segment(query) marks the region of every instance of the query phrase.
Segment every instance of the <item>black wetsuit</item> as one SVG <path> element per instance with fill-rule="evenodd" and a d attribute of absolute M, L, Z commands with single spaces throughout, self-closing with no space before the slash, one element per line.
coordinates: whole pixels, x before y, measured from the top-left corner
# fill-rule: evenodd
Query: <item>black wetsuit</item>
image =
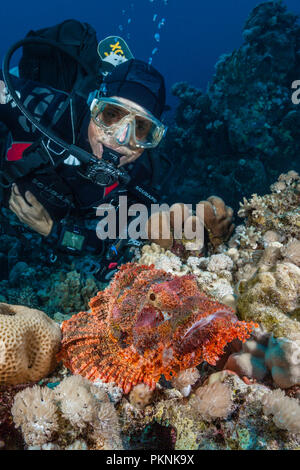
<path fill-rule="evenodd" d="M 41 139 L 39 146 L 43 148 L 45 157 L 49 161 L 25 176 L 19 177 L 16 182 L 22 194 L 27 190 L 31 191 L 39 201 L 47 210 L 55 222 L 52 232 L 48 239 L 55 243 L 60 237 L 61 221 L 78 224 L 87 230 L 87 248 L 97 251 L 101 249 L 101 242 L 96 235 L 95 227 L 99 220 L 96 216 L 96 208 L 105 201 L 110 200 L 121 192 L 130 194 L 129 201 L 136 202 L 150 203 L 151 201 L 130 193 L 130 189 L 136 182 L 146 189 L 146 193 L 153 194 L 154 198 L 158 195 L 151 189 L 151 168 L 149 156 L 146 151 L 134 164 L 128 165 L 126 168 L 131 177 L 131 181 L 127 187 L 115 184 L 109 188 L 103 188 L 91 182 L 80 175 L 81 164 L 66 154 L 63 161 L 60 156 L 62 149 L 42 135 L 24 116 L 12 100 L 6 104 L 0 105 L 0 119 L 10 131 L 12 136 L 12 144 L 7 153 L 5 165 L 12 166 L 18 162 L 10 161 L 17 159 L 21 151 L 22 159 L 26 159 L 27 148 L 23 154 L 24 143 L 33 143 Z M 32 81 L 26 81 L 13 77 L 14 88 L 20 95 L 20 99 L 29 111 L 45 126 L 51 126 L 53 132 L 69 144 L 75 144 L 90 153 L 93 153 L 88 140 L 88 127 L 90 120 L 90 112 L 89 107 L 83 98 L 76 95 L 56 124 L 52 125 L 54 120 L 69 95 Z M 7 205 L 10 194 L 10 188 L 4 192 L 4 204 Z M 51 159 L 55 163 L 59 157 L 61 162 L 57 165 L 51 165 Z M 1 71 L 0 80 L 3 80 Z"/>

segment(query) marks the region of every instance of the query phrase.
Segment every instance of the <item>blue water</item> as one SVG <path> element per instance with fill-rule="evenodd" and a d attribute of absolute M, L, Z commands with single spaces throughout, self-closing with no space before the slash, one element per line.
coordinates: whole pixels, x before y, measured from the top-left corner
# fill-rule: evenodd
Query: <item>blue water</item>
<path fill-rule="evenodd" d="M 158 49 L 154 54 L 152 63 L 165 75 L 168 91 L 168 101 L 173 107 L 176 102 L 170 95 L 170 88 L 174 82 L 186 81 L 195 86 L 205 89 L 214 72 L 214 65 L 221 54 L 230 52 L 242 44 L 242 28 L 247 17 L 253 8 L 260 3 L 256 0 L 186 0 L 121 0 L 79 0 L 30 0 L 22 1 L 2 3 L 1 26 L 0 59 L 4 56 L 5 52 L 10 45 L 23 37 L 31 29 L 37 29 L 49 26 L 69 18 L 74 18 L 92 24 L 97 32 L 99 40 L 111 34 L 121 35 L 127 40 L 135 56 L 148 61 L 154 48 Z M 300 0 L 285 0 L 284 3 L 292 13 L 300 14 Z M 165 23 L 158 30 L 158 24 L 164 17 Z"/>

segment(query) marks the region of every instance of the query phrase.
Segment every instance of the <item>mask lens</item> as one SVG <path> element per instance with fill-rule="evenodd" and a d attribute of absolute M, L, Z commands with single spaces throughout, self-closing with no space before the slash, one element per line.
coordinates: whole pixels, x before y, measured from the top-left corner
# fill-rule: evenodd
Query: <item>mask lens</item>
<path fill-rule="evenodd" d="M 149 138 L 152 134 L 154 125 L 153 122 L 147 119 L 143 118 L 139 116 L 136 116 L 135 121 L 135 128 L 136 136 L 137 140 L 141 142 L 145 142 L 149 140 Z"/>
<path fill-rule="evenodd" d="M 124 109 L 115 105 L 109 104 L 104 104 L 104 105 L 101 110 L 97 113 L 96 120 L 97 120 L 104 124 L 105 126 L 109 127 L 117 123 L 129 113 Z"/>

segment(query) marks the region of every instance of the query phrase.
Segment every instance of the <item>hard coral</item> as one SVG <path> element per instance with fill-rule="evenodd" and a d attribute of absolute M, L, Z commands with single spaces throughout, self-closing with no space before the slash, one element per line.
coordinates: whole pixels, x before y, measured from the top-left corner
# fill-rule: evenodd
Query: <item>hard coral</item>
<path fill-rule="evenodd" d="M 247 227 L 251 226 L 257 228 L 265 233 L 270 230 L 276 232 L 283 237 L 293 237 L 299 240 L 300 236 L 300 212 L 299 208 L 300 200 L 300 194 L 298 189 L 300 181 L 300 177 L 295 171 L 290 171 L 289 173 L 280 175 L 278 182 L 271 186 L 272 193 L 261 197 L 254 194 L 249 201 L 245 197 L 238 214 L 241 217 L 247 217 Z M 280 182 L 280 189 L 278 185 Z"/>
<path fill-rule="evenodd" d="M 178 277 L 150 266 L 142 266 L 132 263 L 128 263 L 120 268 L 109 287 L 90 300 L 91 313 L 81 312 L 63 323 L 62 328 L 63 335 L 62 348 L 58 356 L 73 373 L 81 375 L 93 381 L 99 378 L 106 382 L 115 382 L 128 394 L 133 386 L 143 382 L 153 390 L 162 374 L 169 380 L 181 371 L 192 367 L 204 361 L 214 365 L 222 354 L 226 344 L 236 338 L 246 340 L 255 324 L 237 321 L 233 310 L 211 299 L 199 291 L 195 276 L 189 275 Z"/>
<path fill-rule="evenodd" d="M 61 336 L 60 329 L 57 324 L 41 311 L 32 309 L 22 306 L 0 303 L 0 384 L 6 385 L 10 384 L 14 385 L 32 381 L 37 381 L 46 376 L 53 370 L 56 364 L 55 354 L 58 352 Z"/>
<path fill-rule="evenodd" d="M 279 263 L 272 267 L 272 271 L 263 272 L 259 272 L 251 279 L 239 286 L 240 294 L 238 301 L 238 309 L 241 315 L 244 320 L 255 320 L 262 324 L 269 332 L 273 332 L 275 337 L 287 337 L 293 340 L 300 340 L 299 304 L 300 286 L 300 268 L 291 263 Z"/>
<path fill-rule="evenodd" d="M 167 272 L 179 275 L 181 273 L 186 274 L 188 269 L 182 270 L 182 262 L 179 257 L 170 251 L 165 249 L 154 243 L 151 243 L 151 245 L 144 245 L 141 250 L 141 255 L 138 261 L 138 264 L 143 265 L 154 265 L 156 269 L 161 269 Z"/>

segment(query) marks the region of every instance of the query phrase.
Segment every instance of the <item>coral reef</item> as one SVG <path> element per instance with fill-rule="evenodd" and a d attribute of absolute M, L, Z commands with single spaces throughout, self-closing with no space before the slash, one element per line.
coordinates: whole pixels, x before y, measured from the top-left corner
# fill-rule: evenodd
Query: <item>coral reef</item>
<path fill-rule="evenodd" d="M 252 350 L 247 350 L 247 342 L 243 346 L 243 352 L 231 359 L 230 365 L 234 368 L 243 366 L 245 375 L 260 379 L 264 373 L 270 372 L 275 384 L 283 388 L 287 388 L 300 383 L 300 358 L 299 354 L 300 342 L 299 302 L 300 296 L 299 243 L 300 214 L 299 209 L 300 196 L 299 185 L 300 177 L 294 170 L 284 174 L 280 175 L 278 181 L 271 186 L 271 193 L 261 197 L 253 195 L 249 201 L 245 199 L 238 214 L 246 219 L 245 225 L 237 227 L 235 234 L 229 242 L 229 249 L 227 253 L 234 260 L 233 280 L 238 298 L 237 304 L 238 314 L 244 319 L 251 319 L 258 322 L 269 334 L 267 343 Z M 242 354 L 248 352 L 248 357 Z"/>
<path fill-rule="evenodd" d="M 188 268 L 184 267 L 183 263 L 180 258 L 173 253 L 169 250 L 166 250 L 155 243 L 151 243 L 151 245 L 144 245 L 141 250 L 141 254 L 136 261 L 141 265 L 145 265 L 149 266 L 154 265 L 156 269 L 161 269 L 169 273 L 173 273 L 177 275 L 183 275 L 188 273 Z"/>
<path fill-rule="evenodd" d="M 87 425 L 91 426 L 93 430 L 92 437 L 95 442 L 96 447 L 100 447 L 114 449 L 122 448 L 119 433 L 119 427 L 118 418 L 114 407 L 105 391 L 90 382 L 86 379 L 80 376 L 72 376 L 63 380 L 55 389 L 56 400 L 58 399 L 62 415 L 70 422 L 73 427 L 83 430 Z"/>
<path fill-rule="evenodd" d="M 166 250 L 177 247 L 183 254 L 192 251 L 197 254 L 201 253 L 204 246 L 204 217 L 204 204 L 208 204 L 212 213 L 213 211 L 211 203 L 207 201 L 197 206 L 196 214 L 194 216 L 192 211 L 187 205 L 180 203 L 173 204 L 168 210 L 163 210 L 160 212 L 156 212 L 150 216 L 146 223 L 145 232 L 148 240 Z M 215 228 L 215 217 L 207 217 L 208 224 L 211 228 Z M 228 232 L 227 225 L 225 222 L 225 233 Z M 220 237 L 223 233 L 217 233 Z"/>
<path fill-rule="evenodd" d="M 71 376 L 64 379 L 58 386 L 53 389 L 46 387 L 35 386 L 31 388 L 27 388 L 15 395 L 14 401 L 11 411 L 15 425 L 21 429 L 24 440 L 29 449 L 58 450 L 62 449 L 73 450 L 77 449 L 112 450 L 122 449 L 118 417 L 113 404 L 109 400 L 108 395 L 101 389 L 82 377 L 78 376 Z"/>
<path fill-rule="evenodd" d="M 188 256 L 186 251 L 170 251 L 153 244 L 143 247 L 137 264 L 124 265 L 107 288 L 90 301 L 91 313 L 82 312 L 63 323 L 63 346 L 59 356 L 72 371 L 91 378 L 92 383 L 79 375 L 62 379 L 67 372 L 65 368 L 56 370 L 52 379 L 44 379 L 53 392 L 55 407 L 54 425 L 58 422 L 59 428 L 50 432 L 46 422 L 47 414 L 36 416 L 38 408 L 27 412 L 37 421 L 41 418 L 49 437 L 30 441 L 29 447 L 47 450 L 76 449 L 156 448 L 171 449 L 256 449 L 285 450 L 299 448 L 299 393 L 300 373 L 298 251 L 298 174 L 289 172 L 272 185 L 272 192 L 263 197 L 255 196 L 243 203 L 240 215 L 245 217 L 245 224 L 238 226 L 229 242 L 219 247 L 217 253 L 207 252 L 205 256 Z M 217 351 L 211 345 L 212 338 L 219 342 L 220 318 L 214 317 L 221 307 L 231 327 L 237 324 L 233 310 L 224 303 L 237 308 L 236 315 L 254 319 L 260 325 L 243 332 L 242 343 L 229 342 L 237 336 L 232 334 L 225 340 L 222 326 L 223 346 Z M 6 405 L 3 429 L 11 429 L 11 419 Z M 190 348 L 195 348 L 197 360 L 193 363 L 184 359 L 194 351 Z M 182 347 L 188 332 L 196 333 Z M 271 391 L 274 384 L 286 390 Z M 37 386 L 39 397 L 43 388 Z M 98 379 L 96 368 L 100 371 Z"/>
<path fill-rule="evenodd" d="M 238 214 L 246 219 L 244 224 L 237 227 L 229 242 L 219 247 L 217 254 L 208 253 L 208 257 L 177 255 L 154 244 L 144 246 L 141 251 L 141 257 L 137 262 L 157 267 L 180 276 L 192 273 L 196 276 L 198 285 L 202 291 L 238 311 L 237 315 L 246 320 L 252 320 L 261 325 L 261 330 L 254 330 L 250 340 L 244 343 L 240 351 L 235 351 L 223 365 L 243 376 L 257 380 L 269 380 L 270 376 L 276 385 L 283 388 L 289 388 L 300 383 L 300 338 L 299 305 L 300 293 L 299 249 L 299 208 L 300 198 L 299 185 L 300 177 L 294 170 L 280 176 L 278 180 L 271 187 L 271 193 L 261 197 L 253 194 L 249 201 L 245 199 Z"/>
<path fill-rule="evenodd" d="M 208 295 L 227 305 L 229 301 L 229 306 L 235 308 L 235 302 L 233 297 L 234 291 L 232 284 L 232 276 L 231 272 L 234 265 L 230 257 L 222 253 L 207 258 L 194 256 L 190 256 L 184 261 L 169 250 L 168 251 L 158 245 L 153 243 L 150 245 L 144 245 L 141 250 L 141 257 L 137 260 L 139 264 L 149 266 L 154 265 L 156 269 L 162 269 L 167 272 L 182 276 L 191 273 L 197 276 L 197 281 L 200 289 Z"/>
<path fill-rule="evenodd" d="M 262 399 L 266 394 L 270 394 L 271 390 L 267 386 L 260 384 L 245 384 L 237 375 L 227 374 L 223 372 L 210 375 L 208 384 L 197 388 L 193 392 L 189 398 L 183 398 L 181 394 L 173 389 L 158 388 L 155 400 L 142 412 L 136 411 L 124 396 L 121 405 L 120 412 L 123 434 L 128 436 L 129 442 L 141 440 L 144 449 L 151 429 L 155 430 L 156 440 L 163 439 L 163 448 L 167 449 L 168 441 L 173 443 L 168 448 L 179 450 L 290 450 L 299 448 L 300 436 L 283 429 L 278 429 L 274 424 L 272 417 L 264 415 Z M 169 431 L 169 437 L 173 436 L 171 440 L 165 437 Z M 201 399 L 196 399 L 196 392 L 200 395 Z M 201 406 L 195 412 L 195 405 Z M 156 449 L 160 443 L 156 441 Z M 216 393 L 208 393 L 212 391 Z"/>
<path fill-rule="evenodd" d="M 251 339 L 242 344 L 241 351 L 235 353 L 230 355 L 224 367 L 235 372 L 242 377 L 246 377 L 260 381 L 267 379 L 270 373 L 275 384 L 281 388 L 286 389 L 294 386 L 300 384 L 300 342 L 291 340 L 287 338 L 276 338 L 271 334 L 266 333 L 263 335 L 257 334 L 257 330 L 253 330 Z"/>
<path fill-rule="evenodd" d="M 238 322 L 232 309 L 209 298 L 199 290 L 195 276 L 189 275 L 178 277 L 155 268 L 131 263 L 122 266 L 109 286 L 90 301 L 91 313 L 81 312 L 62 324 L 62 348 L 58 356 L 73 373 L 82 375 L 92 380 L 99 378 L 106 382 L 116 382 L 127 394 L 136 384 L 143 383 L 154 389 L 162 374 L 168 379 L 177 375 L 179 371 L 190 368 L 204 361 L 214 365 L 223 352 L 226 345 L 236 338 L 243 341 L 248 338 L 255 323 Z"/>
<path fill-rule="evenodd" d="M 95 276 L 99 267 L 99 260 L 97 256 L 88 255 L 76 258 L 58 252 L 54 252 L 52 247 L 43 242 L 43 238 L 38 234 L 20 227 L 20 223 L 11 211 L 2 209 L 6 219 L 9 223 L 11 228 L 10 234 L 0 234 L 0 300 L 5 303 L 22 305 L 32 308 L 38 308 L 53 318 L 55 314 L 63 319 L 77 312 L 88 308 L 88 301 L 99 289 L 103 288 L 103 283 L 97 280 Z"/>
<path fill-rule="evenodd" d="M 187 203 L 195 203 L 215 193 L 225 200 L 227 204 L 236 209 L 239 201 L 255 192 L 263 194 L 267 191 L 268 187 L 281 173 L 290 170 L 299 171 L 299 152 L 300 138 L 298 130 L 300 120 L 299 107 L 293 104 L 291 98 L 291 84 L 300 73 L 300 56 L 299 52 L 300 32 L 297 15 L 288 12 L 283 2 L 272 1 L 260 3 L 250 14 L 243 29 L 243 44 L 231 53 L 222 55 L 215 66 L 216 70 L 206 92 L 196 88 L 184 82 L 174 85 L 172 91 L 179 101 L 175 116 L 175 124 L 170 127 L 161 151 L 174 162 L 173 173 L 168 176 L 168 183 L 165 187 L 165 198 L 169 203 L 180 201 Z"/>
<path fill-rule="evenodd" d="M 246 265 L 239 267 L 239 294 L 238 309 L 243 318 L 254 319 L 262 324 L 277 337 L 287 337 L 293 340 L 300 339 L 299 307 L 300 283 L 300 269 L 297 265 L 298 260 L 296 252 L 298 244 L 293 240 L 300 237 L 300 214 L 299 209 L 300 193 L 299 188 L 300 176 L 294 172 L 290 172 L 286 175 L 280 175 L 278 182 L 271 186 L 272 193 L 263 197 L 253 196 L 250 201 L 244 200 L 239 214 L 247 218 L 246 227 L 252 230 L 252 235 L 256 233 L 255 250 L 262 249 L 257 266 L 253 266 L 253 252 L 248 249 L 249 261 L 252 262 L 252 272 L 248 270 L 248 276 L 246 272 Z M 280 190 L 276 190 L 278 183 L 283 183 Z M 239 243 L 238 238 L 233 243 Z M 241 255 L 245 259 L 243 251 Z"/>
<path fill-rule="evenodd" d="M 294 263 L 293 251 L 299 249 L 297 241 L 300 237 L 300 213 L 299 209 L 300 197 L 300 176 L 296 171 L 291 171 L 286 174 L 281 174 L 275 184 L 271 185 L 271 193 L 261 197 L 255 194 L 248 200 L 244 198 L 243 202 L 240 206 L 238 216 L 247 218 L 247 227 L 252 226 L 258 231 L 263 230 L 264 234 L 268 231 L 276 232 L 279 236 L 279 241 L 288 239 L 289 244 L 286 250 L 291 249 L 291 243 L 293 243 L 292 251 L 287 253 L 287 257 Z"/>
<path fill-rule="evenodd" d="M 0 303 L 0 385 L 19 384 L 32 381 L 37 381 L 51 373 L 56 365 L 56 354 L 60 346 L 61 334 L 59 326 L 41 311 L 31 309 L 21 306 Z"/>
<path fill-rule="evenodd" d="M 282 2 L 271 1 L 260 4 L 251 13 L 243 30 L 244 44 L 232 53 L 221 56 L 206 93 L 185 83 L 174 84 L 173 93 L 180 100 L 174 121 L 159 151 L 174 161 L 174 169 L 165 188 L 164 198 L 169 204 L 178 200 L 191 204 L 214 194 L 221 195 L 233 208 L 244 197 L 238 215 L 242 219 L 230 241 L 222 244 L 219 236 L 213 250 L 190 250 L 189 241 L 176 239 L 176 219 L 189 217 L 183 204 L 175 204 L 170 216 L 172 231 L 163 248 L 154 244 L 143 246 L 136 265 L 123 266 L 108 288 L 97 294 L 104 286 L 96 278 L 100 260 L 90 255 L 76 259 L 53 252 L 38 235 L 20 228 L 15 216 L 9 210 L 5 215 L 12 229 L 9 235 L 1 234 L 0 257 L 0 448 L 23 448 L 49 450 L 81 450 L 137 448 L 251 450 L 288 450 L 300 448 L 300 302 L 300 243 L 299 110 L 292 104 L 290 84 L 300 73 L 300 28 L 296 16 L 289 13 Z M 59 357 L 76 375 L 72 377 L 62 364 L 51 375 L 60 338 L 59 328 L 41 312 L 27 309 L 23 306 L 39 308 L 59 322 L 71 318 L 63 323 L 63 344 Z M 165 216 L 158 215 L 158 228 L 152 240 L 159 239 Z M 263 195 L 279 175 L 269 194 Z M 89 299 L 95 295 L 91 302 L 91 313 L 87 313 Z M 251 320 L 261 326 L 240 322 Z M 274 385 L 284 390 L 273 390 Z"/>

